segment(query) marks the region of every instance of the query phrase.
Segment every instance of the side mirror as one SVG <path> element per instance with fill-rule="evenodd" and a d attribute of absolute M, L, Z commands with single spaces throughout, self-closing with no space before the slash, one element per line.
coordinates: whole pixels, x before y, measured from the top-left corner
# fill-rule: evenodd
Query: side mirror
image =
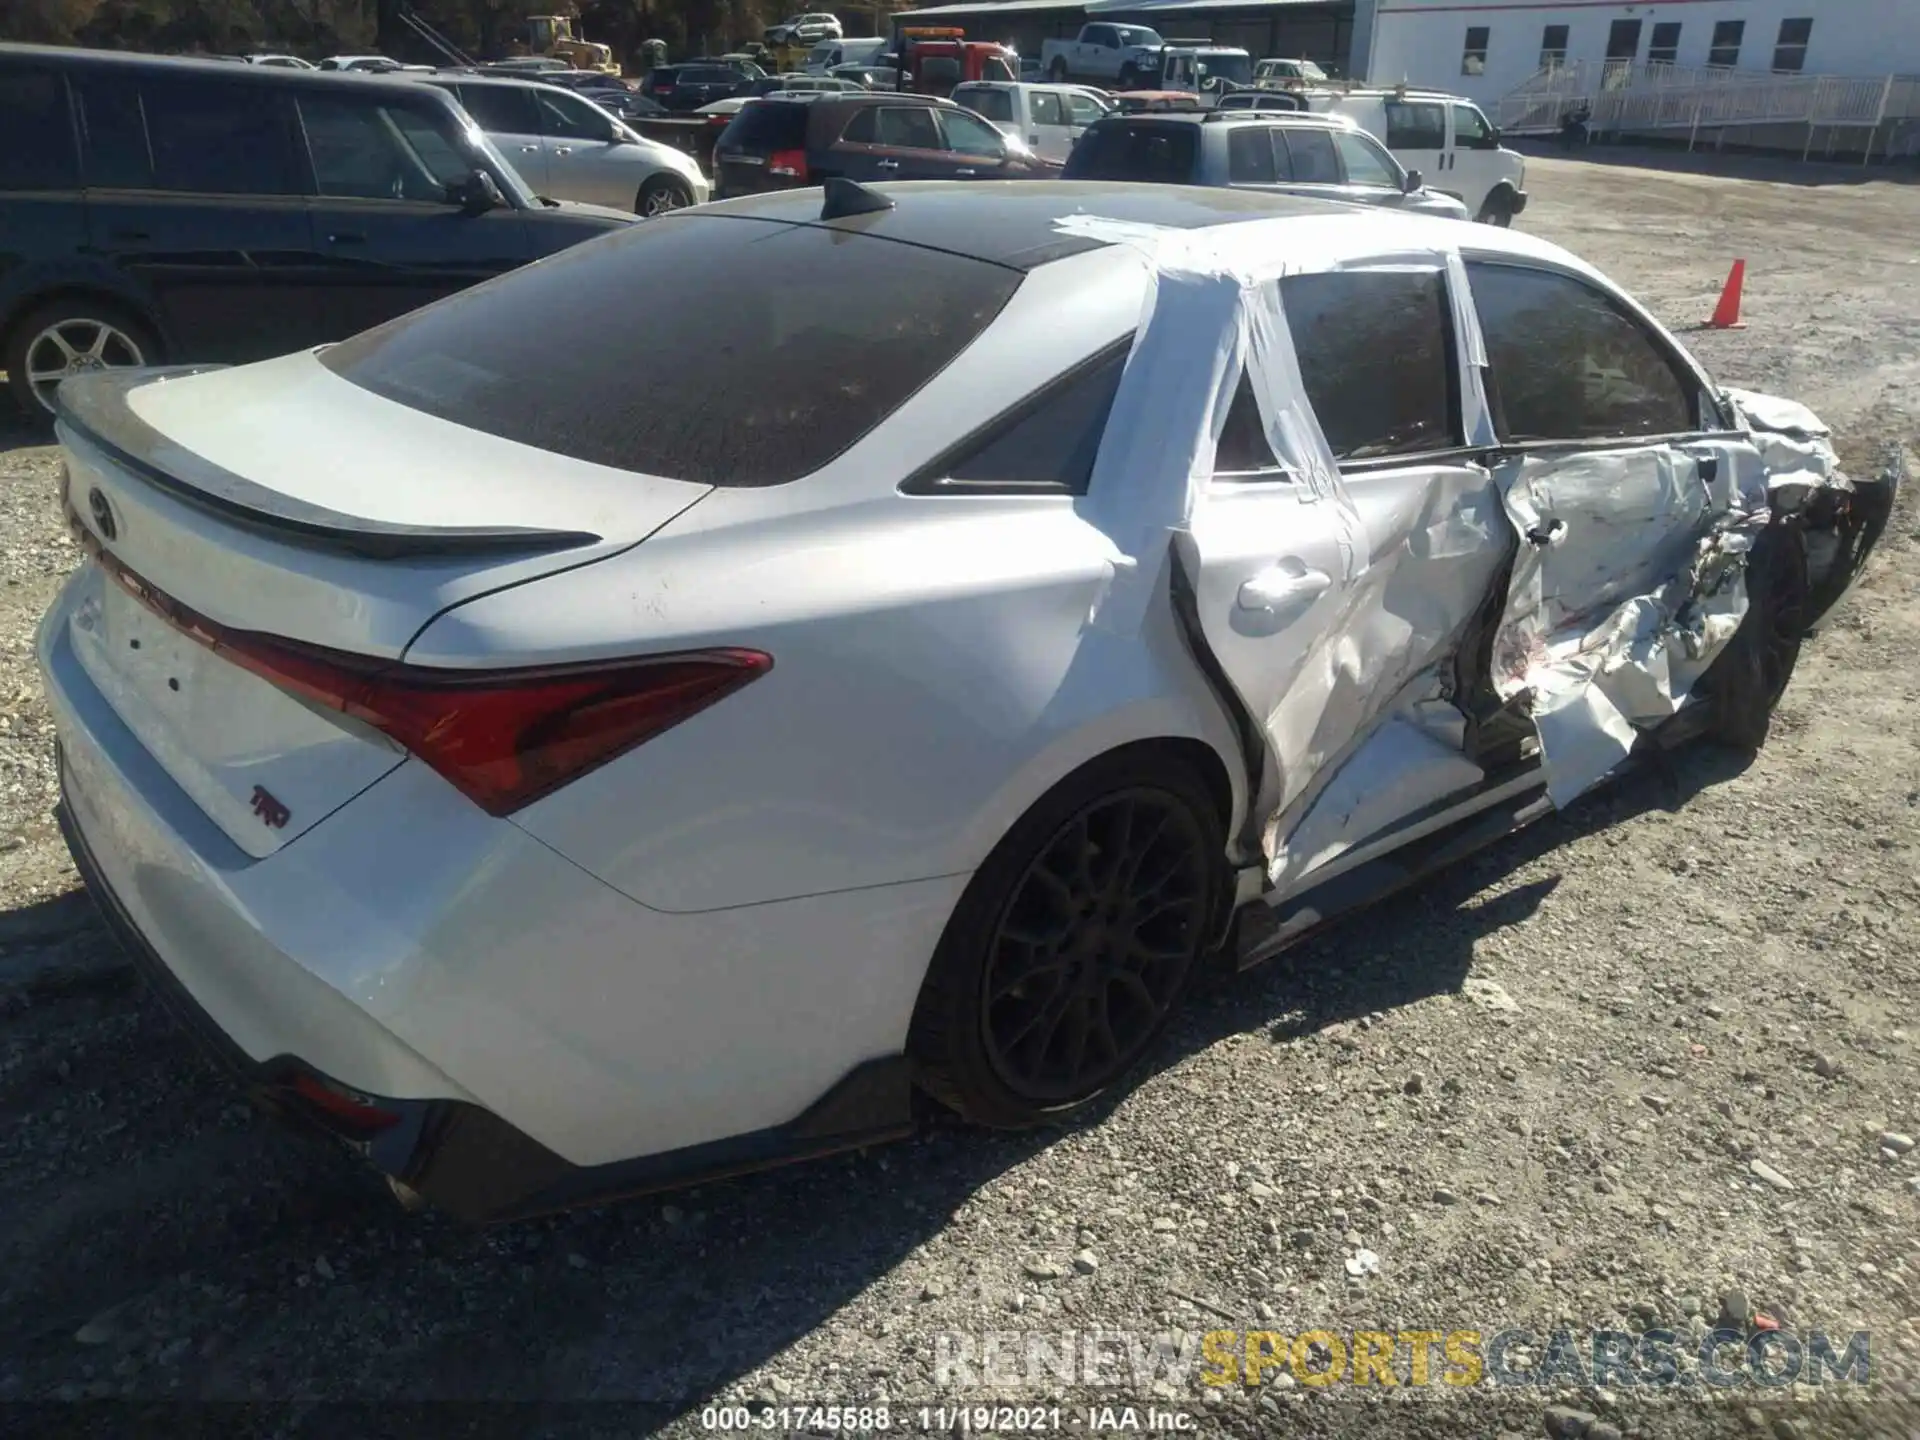
<path fill-rule="evenodd" d="M 463 182 L 450 188 L 450 198 L 467 216 L 478 216 L 505 205 L 505 198 L 491 174 L 483 169 L 475 168 Z"/>
<path fill-rule="evenodd" d="M 1423 184 L 1423 176 L 1419 170 L 1408 170 L 1403 173 L 1401 190 L 1403 194 L 1410 195 L 1420 190 Z"/>
<path fill-rule="evenodd" d="M 1487 138 L 1483 148 L 1494 149 L 1500 148 L 1502 141 L 1502 133 L 1498 126 L 1490 127 Z"/>

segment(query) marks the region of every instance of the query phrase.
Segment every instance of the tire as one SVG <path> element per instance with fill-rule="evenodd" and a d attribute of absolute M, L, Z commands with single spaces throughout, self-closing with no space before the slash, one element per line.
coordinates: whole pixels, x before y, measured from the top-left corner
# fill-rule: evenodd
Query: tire
<path fill-rule="evenodd" d="M 1512 225 L 1513 215 L 1511 203 L 1503 191 L 1497 189 L 1489 194 L 1476 218 L 1478 222 L 1508 229 Z"/>
<path fill-rule="evenodd" d="M 1049 68 L 1049 75 L 1052 83 L 1058 84 L 1066 82 L 1068 71 L 1064 59 L 1056 56 L 1051 62 Z"/>
<path fill-rule="evenodd" d="M 1697 684 L 1705 691 L 1709 711 L 1705 734 L 1717 743 L 1747 752 L 1758 750 L 1769 736 L 1771 717 L 1795 669 L 1807 623 L 1809 580 L 1805 539 L 1796 525 L 1771 524 L 1756 541 L 1747 562 L 1748 611 L 1736 633 Z"/>
<path fill-rule="evenodd" d="M 1123 64 L 1119 72 L 1117 82 L 1119 90 L 1129 90 L 1135 88 L 1138 82 L 1138 70 L 1133 64 Z"/>
<path fill-rule="evenodd" d="M 969 1121 L 998 1128 L 1022 1128 L 1060 1118 L 1090 1103 L 1128 1073 L 1153 1044 L 1176 1009 L 1209 941 L 1224 882 L 1224 820 L 1208 786 L 1191 766 L 1174 756 L 1135 749 L 1113 754 L 1078 770 L 1035 804 L 998 844 L 970 883 L 944 932 L 916 1006 L 908 1046 L 922 1090 Z"/>
<path fill-rule="evenodd" d="M 30 423 L 50 425 L 53 415 L 51 400 L 59 379 L 36 379 L 63 357 L 72 362 L 84 356 L 92 363 L 76 364 L 67 372 L 155 364 L 161 357 L 160 345 L 151 327 L 121 306 L 83 295 L 51 301 L 22 316 L 7 336 L 0 364 L 4 364 L 13 398 Z"/>
<path fill-rule="evenodd" d="M 642 185 L 636 197 L 634 208 L 636 214 L 645 217 L 654 217 L 694 204 L 692 191 L 684 182 L 674 177 L 661 175 L 652 177 Z"/>

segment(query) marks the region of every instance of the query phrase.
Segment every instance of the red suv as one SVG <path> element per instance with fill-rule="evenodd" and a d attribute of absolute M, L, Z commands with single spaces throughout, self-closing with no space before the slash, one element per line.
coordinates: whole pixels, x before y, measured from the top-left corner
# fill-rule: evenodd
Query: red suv
<path fill-rule="evenodd" d="M 1001 179 L 1058 176 L 1059 169 L 969 110 L 936 97 L 904 93 L 856 95 L 799 93 L 755 100 L 744 106 L 715 143 L 713 172 L 716 198 L 818 184 L 836 176 L 862 182 L 937 179 Z"/>

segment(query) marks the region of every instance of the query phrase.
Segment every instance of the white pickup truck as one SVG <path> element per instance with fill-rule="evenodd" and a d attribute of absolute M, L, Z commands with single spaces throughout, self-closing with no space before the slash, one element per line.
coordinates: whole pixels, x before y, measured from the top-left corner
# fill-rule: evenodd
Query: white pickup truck
<path fill-rule="evenodd" d="M 1085 24 L 1076 39 L 1068 41 L 1049 40 L 1042 43 L 1042 70 L 1054 84 L 1080 79 L 1126 88 L 1158 72 L 1159 55 L 1165 43 L 1156 31 L 1143 26 L 1097 22 Z"/>

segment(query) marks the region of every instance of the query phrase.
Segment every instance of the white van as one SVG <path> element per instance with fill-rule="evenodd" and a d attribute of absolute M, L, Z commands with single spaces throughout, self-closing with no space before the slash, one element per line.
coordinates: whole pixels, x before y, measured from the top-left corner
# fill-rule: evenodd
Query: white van
<path fill-rule="evenodd" d="M 802 68 L 809 74 L 826 75 L 839 65 L 874 65 L 886 50 L 888 42 L 883 38 L 854 38 L 850 39 L 826 39 L 815 44 L 809 53 Z"/>
<path fill-rule="evenodd" d="M 955 87 L 950 98 L 993 124 L 1002 133 L 1016 138 L 1045 159 L 1064 162 L 1082 131 L 1110 111 L 1112 105 L 1092 91 L 1075 85 L 999 81 L 966 82 Z"/>
<path fill-rule="evenodd" d="M 1427 187 L 1458 197 L 1478 220 L 1506 227 L 1526 206 L 1524 157 L 1500 145 L 1500 132 L 1471 100 L 1441 92 L 1400 89 L 1309 90 L 1303 94 L 1311 111 L 1347 116 L 1383 143 L 1408 171 L 1419 170 Z"/>

